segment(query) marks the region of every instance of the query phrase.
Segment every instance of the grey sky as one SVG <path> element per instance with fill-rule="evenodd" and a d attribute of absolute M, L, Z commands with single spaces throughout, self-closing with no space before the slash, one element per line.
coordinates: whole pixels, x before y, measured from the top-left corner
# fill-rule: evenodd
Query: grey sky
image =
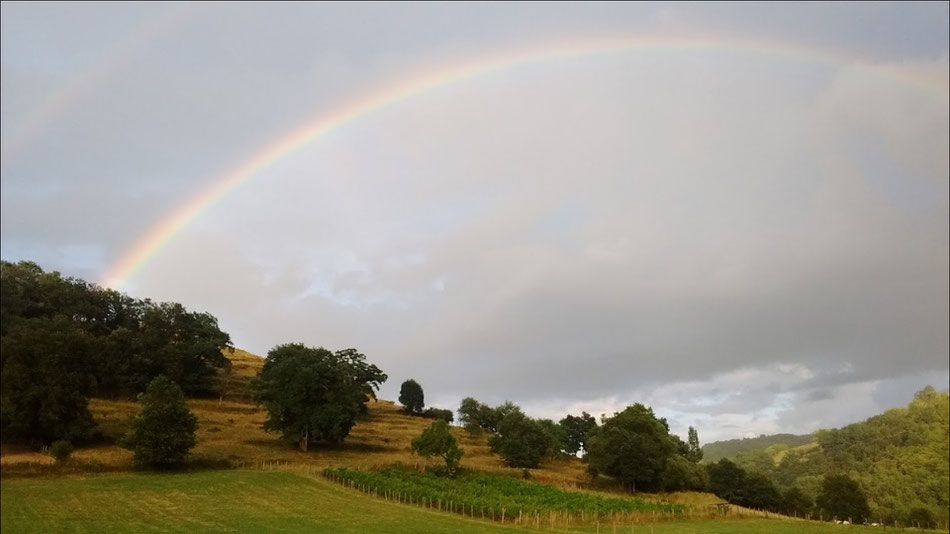
<path fill-rule="evenodd" d="M 312 4 L 6 3 L 2 3 L 2 254 L 94 281 L 155 223 L 221 174 L 308 118 L 337 108 L 407 74 L 485 53 L 550 42 L 579 42 L 607 35 L 723 36 L 812 48 L 852 60 L 829 63 L 763 49 L 652 49 L 531 63 L 436 88 L 356 120 L 282 159 L 210 209 L 173 239 L 121 288 L 134 295 L 173 300 L 215 314 L 238 346 L 263 354 L 276 343 L 298 341 L 331 348 L 358 347 L 391 376 L 382 396 L 394 399 L 401 381 L 412 376 L 424 386 L 429 403 L 454 408 L 463 395 L 494 403 L 512 399 L 537 415 L 560 417 L 567 411 L 612 412 L 631 402 L 648 402 L 680 432 L 694 424 L 704 440 L 844 424 L 904 403 L 924 384 L 948 387 L 948 182 L 948 3 L 712 4 L 524 3 Z"/>

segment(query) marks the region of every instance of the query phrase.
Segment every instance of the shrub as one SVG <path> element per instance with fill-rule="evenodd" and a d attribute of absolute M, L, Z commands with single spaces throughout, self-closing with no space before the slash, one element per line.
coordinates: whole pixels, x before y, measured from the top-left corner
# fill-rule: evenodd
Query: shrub
<path fill-rule="evenodd" d="M 421 416 L 425 418 L 432 419 L 437 419 L 445 421 L 447 423 L 452 423 L 454 419 L 454 414 L 451 410 L 445 409 L 440 409 L 431 407 L 422 412 Z"/>
<path fill-rule="evenodd" d="M 49 449 L 50 456 L 54 458 L 58 464 L 63 464 L 68 460 L 75 449 L 71 442 L 64 440 L 59 440 L 54 442 L 53 442 Z"/>

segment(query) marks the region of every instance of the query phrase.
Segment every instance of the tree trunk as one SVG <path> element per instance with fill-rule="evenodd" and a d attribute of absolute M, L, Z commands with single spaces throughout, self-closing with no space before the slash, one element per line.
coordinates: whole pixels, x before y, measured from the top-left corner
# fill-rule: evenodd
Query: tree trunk
<path fill-rule="evenodd" d="M 303 433 L 299 442 L 300 449 L 304 452 L 308 452 L 309 438 L 309 429 L 303 431 Z"/>

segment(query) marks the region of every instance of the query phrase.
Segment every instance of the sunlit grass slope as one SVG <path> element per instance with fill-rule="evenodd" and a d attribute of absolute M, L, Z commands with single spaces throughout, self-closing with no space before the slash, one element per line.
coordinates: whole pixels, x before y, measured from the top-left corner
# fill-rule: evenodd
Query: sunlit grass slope
<path fill-rule="evenodd" d="M 335 447 L 314 447 L 308 452 L 302 452 L 280 440 L 278 435 L 265 432 L 261 427 L 267 416 L 265 410 L 251 402 L 250 382 L 264 363 L 264 359 L 236 348 L 233 353 L 225 353 L 232 362 L 231 371 L 221 374 L 224 393 L 221 399 L 194 399 L 187 402 L 198 418 L 197 444 L 192 453 L 192 459 L 207 465 L 258 466 L 263 462 L 301 464 L 317 467 L 345 467 L 367 468 L 395 463 L 420 464 L 424 461 L 411 453 L 410 442 L 430 424 L 431 420 L 404 415 L 398 405 L 387 400 L 370 401 L 368 415 L 357 423 L 343 444 Z M 118 440 L 127 430 L 131 419 L 140 407 L 136 402 L 125 400 L 91 399 L 89 407 L 101 431 L 111 441 Z M 119 471 L 132 469 L 130 452 L 113 444 L 78 449 L 73 457 L 76 470 L 96 470 Z M 461 428 L 453 428 L 453 432 L 465 450 L 462 466 L 473 469 L 520 474 L 521 470 L 508 469 L 497 456 L 491 455 L 485 437 L 470 435 Z M 533 472 L 536 480 L 569 486 L 577 484 L 584 479 L 584 467 L 577 459 L 567 459 L 551 462 Z M 9 464 L 19 462 L 50 463 L 48 458 L 38 454 L 5 450 L 3 459 L 5 474 L 15 474 L 19 471 Z"/>
<path fill-rule="evenodd" d="M 322 478 L 282 471 L 219 470 L 176 474 L 115 474 L 51 479 L 47 478 L 5 479 L 0 483 L 0 518 L 4 533 L 36 533 L 59 532 L 94 533 L 154 532 L 209 533 L 223 532 L 342 533 L 384 532 L 389 533 L 455 533 L 526 532 L 539 530 L 495 523 L 388 501 L 339 486 Z M 663 522 L 654 524 L 616 525 L 606 522 L 557 530 L 572 532 L 679 534 L 763 534 L 822 533 L 840 532 L 841 528 L 830 524 L 757 519 L 738 520 Z M 877 530 L 851 526 L 848 532 Z"/>

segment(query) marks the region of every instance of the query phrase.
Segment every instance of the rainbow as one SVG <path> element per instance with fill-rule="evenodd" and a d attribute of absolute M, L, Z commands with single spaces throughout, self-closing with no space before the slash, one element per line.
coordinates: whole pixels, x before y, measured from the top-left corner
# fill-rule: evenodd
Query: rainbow
<path fill-rule="evenodd" d="M 108 270 L 101 283 L 106 286 L 121 287 L 181 231 L 237 188 L 259 175 L 277 161 L 349 123 L 405 100 L 442 87 L 480 76 L 529 64 L 604 54 L 633 53 L 662 50 L 679 51 L 721 52 L 782 58 L 790 61 L 812 63 L 837 68 L 854 63 L 870 64 L 862 58 L 799 44 L 721 36 L 700 36 L 678 37 L 645 35 L 640 37 L 585 38 L 529 46 L 476 56 L 435 66 L 386 84 L 330 111 L 316 115 L 292 130 L 280 136 L 229 170 L 220 175 L 162 219 L 126 249 Z M 934 77 L 922 72 L 910 70 L 892 76 L 900 83 L 947 98 L 948 90 L 946 77 Z"/>

